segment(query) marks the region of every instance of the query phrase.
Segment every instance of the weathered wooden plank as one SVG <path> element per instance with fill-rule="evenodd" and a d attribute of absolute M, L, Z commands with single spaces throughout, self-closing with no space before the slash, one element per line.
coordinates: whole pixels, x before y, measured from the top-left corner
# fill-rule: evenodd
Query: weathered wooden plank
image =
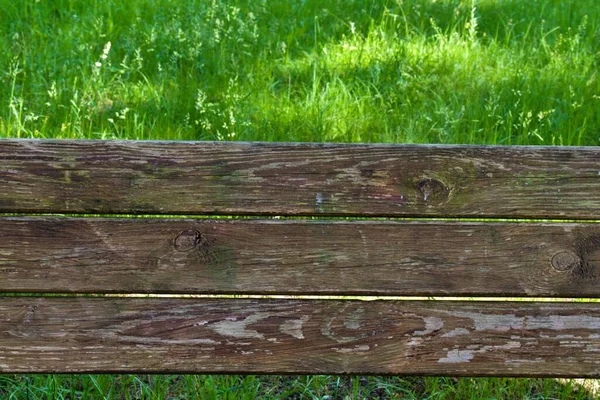
<path fill-rule="evenodd" d="M 0 212 L 123 213 L 313 215 L 538 217 L 543 218 L 600 218 L 600 148 L 379 145 L 370 144 L 354 145 L 291 143 L 281 144 L 255 143 L 17 140 L 1 140 L 0 145 Z"/>
<path fill-rule="evenodd" d="M 597 304 L 545 303 L 379 302 L 220 299 L 216 300 L 63 298 L 0 298 L 0 372 L 136 372 L 325 373 L 451 375 L 572 376 L 585 377 L 600 376 L 600 309 Z"/>
<path fill-rule="evenodd" d="M 0 292 L 27 292 L 207 293 L 286 294 L 539 296 L 600 297 L 600 225 L 567 223 L 552 224 L 521 223 L 357 221 L 188 219 L 6 217 L 0 219 Z"/>

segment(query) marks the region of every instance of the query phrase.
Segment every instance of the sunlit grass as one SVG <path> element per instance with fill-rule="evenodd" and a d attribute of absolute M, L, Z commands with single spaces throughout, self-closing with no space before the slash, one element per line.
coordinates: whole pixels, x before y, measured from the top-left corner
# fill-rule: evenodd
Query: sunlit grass
<path fill-rule="evenodd" d="M 0 136 L 26 137 L 301 141 L 597 145 L 600 139 L 599 25 L 600 11 L 596 0 L 544 1 L 424 1 L 255 1 L 147 0 L 88 2 L 62 0 L 50 2 L 0 0 L 5 15 L 0 22 L 0 70 L 4 71 L 0 93 Z"/>

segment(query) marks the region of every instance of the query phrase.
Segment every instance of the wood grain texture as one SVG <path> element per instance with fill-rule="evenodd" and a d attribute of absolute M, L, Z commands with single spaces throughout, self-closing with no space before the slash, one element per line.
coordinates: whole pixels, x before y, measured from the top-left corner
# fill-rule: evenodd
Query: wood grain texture
<path fill-rule="evenodd" d="M 99 372 L 300 373 L 409 374 L 430 375 L 559 376 L 600 377 L 600 310 L 596 304 L 539 303 L 372 302 L 276 300 L 230 300 L 43 298 L 0 298 L 0 372 Z"/>
<path fill-rule="evenodd" d="M 0 212 L 215 214 L 415 216 L 515 217 L 595 219 L 600 217 L 600 148 L 448 146 L 436 145 L 357 145 L 289 143 L 160 142 L 111 141 L 1 140 L 0 145 Z"/>
<path fill-rule="evenodd" d="M 71 218 L 41 217 L 5 217 L 0 219 L 0 292 L 166 293 L 396 295 L 562 296 L 571 297 L 600 297 L 600 226 L 592 224 L 561 223 L 557 224 L 517 223 L 275 220 Z"/>

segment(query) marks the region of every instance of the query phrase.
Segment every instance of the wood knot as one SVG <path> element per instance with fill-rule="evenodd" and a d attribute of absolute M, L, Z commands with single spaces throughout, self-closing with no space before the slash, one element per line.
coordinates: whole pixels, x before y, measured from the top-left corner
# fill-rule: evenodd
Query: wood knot
<path fill-rule="evenodd" d="M 188 251 L 193 249 L 201 243 L 202 235 L 196 230 L 184 230 L 175 238 L 174 242 L 174 246 L 175 250 L 180 251 Z"/>
<path fill-rule="evenodd" d="M 572 269 L 579 265 L 581 261 L 580 257 L 574 253 L 570 251 L 561 251 L 552 256 L 551 263 L 554 268 L 560 271 L 567 271 Z"/>
<path fill-rule="evenodd" d="M 443 201 L 447 199 L 449 195 L 449 189 L 445 187 L 443 183 L 435 179 L 427 178 L 419 181 L 418 186 L 418 190 L 423 196 L 423 201 L 438 200 Z"/>

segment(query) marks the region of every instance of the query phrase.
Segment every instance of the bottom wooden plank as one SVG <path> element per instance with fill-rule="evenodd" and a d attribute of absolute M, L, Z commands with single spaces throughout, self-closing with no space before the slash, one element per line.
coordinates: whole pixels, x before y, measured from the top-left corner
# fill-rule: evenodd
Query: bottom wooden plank
<path fill-rule="evenodd" d="M 600 308 L 594 303 L 544 303 L 403 301 L 329 301 L 250 299 L 71 298 L 6 298 L 0 298 L 0 372 L 109 372 L 194 373 L 395 374 L 499 376 L 561 376 L 600 377 Z"/>

